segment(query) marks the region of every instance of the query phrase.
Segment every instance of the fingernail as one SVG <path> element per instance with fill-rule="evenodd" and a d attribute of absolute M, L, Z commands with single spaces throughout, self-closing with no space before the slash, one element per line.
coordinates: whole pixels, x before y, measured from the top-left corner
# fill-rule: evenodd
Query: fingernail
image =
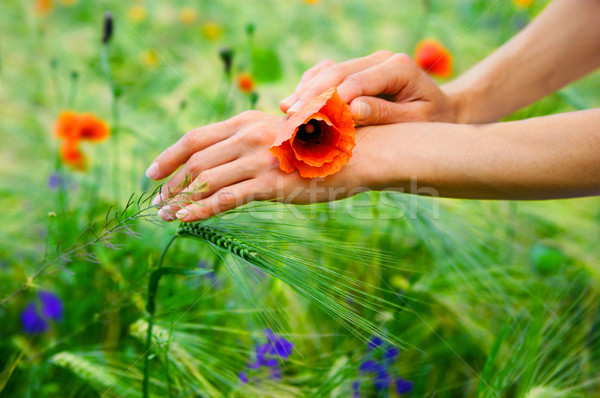
<path fill-rule="evenodd" d="M 148 178 L 153 179 L 157 179 L 159 174 L 158 165 L 155 161 L 154 163 L 152 163 L 146 171 L 145 174 Z"/>
<path fill-rule="evenodd" d="M 157 206 L 162 200 L 161 195 L 159 192 L 153 199 L 151 203 L 153 207 L 154 206 Z"/>
<path fill-rule="evenodd" d="M 365 120 L 370 116 L 371 112 L 371 108 L 369 104 L 367 102 L 363 101 L 357 101 L 357 103 L 356 108 L 357 106 L 356 117 L 357 121 L 360 121 Z"/>
<path fill-rule="evenodd" d="M 189 214 L 189 210 L 186 208 L 181 208 L 176 214 L 177 219 L 182 220 L 184 220 Z"/>
<path fill-rule="evenodd" d="M 297 112 L 300 108 L 300 101 L 296 101 L 288 110 L 287 113 L 292 113 Z"/>
<path fill-rule="evenodd" d="M 167 209 L 163 207 L 164 208 L 159 209 L 158 214 L 159 217 L 166 221 L 170 221 L 175 220 L 175 216 L 173 212 L 168 210 Z"/>
<path fill-rule="evenodd" d="M 287 97 L 280 101 L 280 105 L 281 107 L 285 107 L 289 108 L 292 103 L 293 97 L 293 95 L 291 95 Z"/>

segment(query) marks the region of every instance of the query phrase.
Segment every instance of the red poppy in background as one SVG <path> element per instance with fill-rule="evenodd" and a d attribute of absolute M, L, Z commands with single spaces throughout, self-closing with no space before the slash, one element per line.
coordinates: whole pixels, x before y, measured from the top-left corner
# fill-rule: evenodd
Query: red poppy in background
<path fill-rule="evenodd" d="M 63 141 L 60 147 L 60 155 L 63 162 L 74 169 L 81 171 L 85 170 L 86 168 L 87 159 L 86 158 L 79 148 L 79 141 L 71 140 L 68 139 Z"/>
<path fill-rule="evenodd" d="M 452 76 L 453 70 L 453 63 L 451 54 L 440 42 L 434 39 L 425 39 L 418 43 L 415 52 L 415 62 L 428 74 L 444 78 Z"/>
<path fill-rule="evenodd" d="M 110 130 L 107 123 L 90 113 L 86 113 L 78 114 L 72 111 L 62 111 L 55 125 L 55 136 L 63 141 L 60 148 L 60 154 L 64 163 L 78 170 L 84 170 L 86 163 L 85 155 L 79 149 L 80 142 L 83 140 L 94 142 L 102 141 L 108 138 L 110 134 Z"/>
<path fill-rule="evenodd" d="M 297 170 L 301 176 L 306 178 L 323 177 L 336 173 L 350 160 L 355 143 L 355 132 L 354 123 L 349 106 L 339 97 L 336 88 L 331 88 L 308 103 L 299 111 L 290 117 L 277 137 L 269 151 L 279 159 L 281 169 L 287 173 Z"/>
<path fill-rule="evenodd" d="M 102 141 L 109 137 L 110 131 L 107 123 L 90 113 L 84 113 L 78 114 L 72 111 L 62 111 L 56 123 L 55 132 L 57 138 L 68 140 L 76 140 Z"/>
<path fill-rule="evenodd" d="M 238 87 L 240 91 L 247 94 L 251 93 L 254 89 L 255 85 L 254 79 L 252 77 L 249 73 L 244 72 L 239 75 L 237 79 Z"/>

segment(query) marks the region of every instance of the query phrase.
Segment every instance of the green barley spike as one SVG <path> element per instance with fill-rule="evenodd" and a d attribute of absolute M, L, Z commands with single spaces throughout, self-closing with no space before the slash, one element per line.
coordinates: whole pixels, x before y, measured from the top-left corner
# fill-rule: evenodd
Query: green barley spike
<path fill-rule="evenodd" d="M 182 223 L 178 229 L 177 234 L 181 236 L 198 238 L 209 242 L 222 249 L 230 252 L 246 260 L 250 260 L 257 256 L 257 253 L 244 243 L 230 234 L 222 230 L 199 223 Z"/>

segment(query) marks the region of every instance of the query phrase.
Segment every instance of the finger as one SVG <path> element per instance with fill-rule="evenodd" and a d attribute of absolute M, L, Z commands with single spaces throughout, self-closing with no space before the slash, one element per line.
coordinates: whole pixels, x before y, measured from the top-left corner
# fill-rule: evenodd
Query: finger
<path fill-rule="evenodd" d="M 360 126 L 390 124 L 404 122 L 411 122 L 422 121 L 425 119 L 427 102 L 419 101 L 404 103 L 398 103 L 385 100 L 380 98 L 368 97 L 359 97 L 353 100 L 350 105 L 351 111 L 356 124 Z"/>
<path fill-rule="evenodd" d="M 224 140 L 194 154 L 187 160 L 182 168 L 176 172 L 174 176 L 166 183 L 163 186 L 152 202 L 153 206 L 164 202 L 184 189 L 202 173 L 202 172 L 233 161 L 239 157 L 239 147 L 230 140 Z"/>
<path fill-rule="evenodd" d="M 262 200 L 266 199 L 259 194 L 260 185 L 256 179 L 250 179 L 222 189 L 205 199 L 181 209 L 176 213 L 176 217 L 180 220 L 186 222 L 201 220 L 224 212 L 247 203 L 253 200 Z"/>
<path fill-rule="evenodd" d="M 323 69 L 332 65 L 335 64 L 333 61 L 326 59 L 321 61 L 314 66 L 304 72 L 298 84 L 291 95 L 287 97 L 280 102 L 280 107 L 281 111 L 285 113 L 296 101 L 298 97 L 296 93 L 311 79 Z"/>
<path fill-rule="evenodd" d="M 163 219 L 162 215 L 172 215 L 180 209 L 205 198 L 213 194 L 221 189 L 249 179 L 255 176 L 257 171 L 256 164 L 250 157 L 242 159 L 219 166 L 213 169 L 208 170 L 200 175 L 185 189 L 175 196 L 158 212 Z"/>
<path fill-rule="evenodd" d="M 355 59 L 331 66 L 323 69 L 307 82 L 297 93 L 298 100 L 287 110 L 288 114 L 292 114 L 298 110 L 312 99 L 332 87 L 337 86 L 343 82 L 347 76 L 357 73 L 363 70 L 368 69 L 385 61 L 393 56 L 391 52 L 382 50 L 362 58 Z M 346 103 L 352 99 L 345 99 Z"/>
<path fill-rule="evenodd" d="M 338 92 L 340 96 L 344 101 L 349 102 L 360 96 L 372 96 L 384 94 L 393 95 L 396 101 L 409 100 L 415 93 L 415 88 L 419 86 L 419 82 L 424 78 L 428 78 L 425 74 L 414 62 L 407 54 L 396 54 L 382 63 L 349 76 L 338 86 Z"/>
<path fill-rule="evenodd" d="M 233 134 L 233 127 L 229 125 L 230 121 L 227 121 L 206 126 L 189 131 L 174 144 L 160 154 L 146 171 L 146 176 L 151 179 L 156 180 L 162 179 L 173 173 L 178 167 L 186 162 L 193 154 L 219 142 L 225 139 Z"/>

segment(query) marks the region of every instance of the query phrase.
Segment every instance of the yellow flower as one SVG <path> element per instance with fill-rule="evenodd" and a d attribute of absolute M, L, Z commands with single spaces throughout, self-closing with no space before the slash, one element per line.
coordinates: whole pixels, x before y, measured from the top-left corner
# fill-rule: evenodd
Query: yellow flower
<path fill-rule="evenodd" d="M 321 0 L 303 0 L 308 4 L 315 4 L 319 2 Z"/>
<path fill-rule="evenodd" d="M 180 19 L 182 23 L 186 25 L 190 25 L 194 23 L 196 21 L 197 15 L 196 11 L 194 8 L 190 7 L 184 7 L 180 12 Z"/>
<path fill-rule="evenodd" d="M 135 22 L 142 22 L 146 19 L 147 13 L 147 12 L 146 8 L 140 5 L 135 5 L 131 7 L 130 6 L 128 13 L 131 20 Z"/>
<path fill-rule="evenodd" d="M 222 28 L 218 23 L 214 22 L 207 22 L 202 25 L 201 31 L 203 36 L 208 40 L 212 41 L 216 40 L 221 37 L 223 32 Z"/>
<path fill-rule="evenodd" d="M 521 8 L 529 8 L 533 6 L 535 2 L 535 0 L 513 0 L 513 4 L 518 7 Z"/>
<path fill-rule="evenodd" d="M 145 65 L 150 66 L 148 67 L 153 67 L 159 64 L 159 60 L 160 61 L 158 56 L 154 51 L 150 50 L 145 50 L 142 54 L 142 59 Z"/>

